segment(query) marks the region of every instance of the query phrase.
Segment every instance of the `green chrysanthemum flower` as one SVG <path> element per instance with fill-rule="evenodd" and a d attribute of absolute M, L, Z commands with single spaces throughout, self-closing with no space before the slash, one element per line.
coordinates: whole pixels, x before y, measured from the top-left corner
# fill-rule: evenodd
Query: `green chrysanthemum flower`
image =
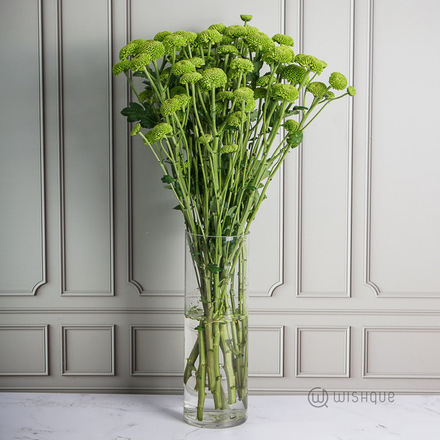
<path fill-rule="evenodd" d="M 259 87 L 254 89 L 254 98 L 257 99 L 265 98 L 267 94 L 267 89 L 264 87 Z"/>
<path fill-rule="evenodd" d="M 201 143 L 207 144 L 211 142 L 213 138 L 214 137 L 210 134 L 204 134 L 198 138 L 198 141 Z"/>
<path fill-rule="evenodd" d="M 180 86 L 176 86 L 170 89 L 170 96 L 171 98 L 175 96 L 175 95 L 184 94 L 186 95 L 186 88 L 182 86 L 178 85 Z"/>
<path fill-rule="evenodd" d="M 282 34 L 278 33 L 280 34 L 275 34 L 272 38 L 272 40 L 280 44 L 294 47 L 294 42 L 292 37 L 288 35 Z"/>
<path fill-rule="evenodd" d="M 218 24 L 214 24 L 210 25 L 208 29 L 212 29 L 216 30 L 220 33 L 223 33 L 226 28 L 226 26 L 224 24 L 220 23 Z"/>
<path fill-rule="evenodd" d="M 171 72 L 171 68 L 169 67 L 163 70 L 163 71 L 159 76 L 161 80 L 162 81 L 164 82 L 168 80 L 169 77 Z"/>
<path fill-rule="evenodd" d="M 227 36 L 234 38 L 246 36 L 249 32 L 247 28 L 245 26 L 239 25 L 231 25 L 224 30 L 224 34 Z"/>
<path fill-rule="evenodd" d="M 236 144 L 229 144 L 223 146 L 220 151 L 221 154 L 225 154 L 232 153 L 238 150 L 239 148 L 240 147 Z"/>
<path fill-rule="evenodd" d="M 269 73 L 268 73 L 257 79 L 256 84 L 257 86 L 266 87 L 268 86 L 270 81 L 272 83 L 276 82 L 276 78 L 274 77 Z M 272 82 L 271 80 L 272 77 Z"/>
<path fill-rule="evenodd" d="M 139 93 L 139 98 L 140 102 L 144 102 L 150 98 L 154 95 L 154 93 L 152 89 L 146 89 Z"/>
<path fill-rule="evenodd" d="M 324 95 L 325 98 L 330 99 L 334 98 L 335 96 L 334 92 L 330 91 L 327 91 Z"/>
<path fill-rule="evenodd" d="M 177 62 L 172 66 L 171 71 L 173 74 L 177 76 L 185 74 L 191 72 L 195 71 L 195 66 L 188 60 L 182 60 Z"/>
<path fill-rule="evenodd" d="M 245 73 L 248 73 L 253 71 L 254 67 L 253 62 L 248 59 L 240 58 L 236 58 L 231 61 L 230 68 L 237 71 Z"/>
<path fill-rule="evenodd" d="M 134 40 L 130 42 L 126 45 L 127 46 L 122 47 L 119 53 L 119 60 L 123 60 L 127 59 L 128 56 L 132 56 L 137 54 L 138 53 L 138 49 L 140 45 L 145 40 Z"/>
<path fill-rule="evenodd" d="M 167 54 L 172 54 L 174 50 L 178 50 L 182 47 L 186 45 L 186 42 L 184 38 L 180 35 L 170 34 L 172 35 L 167 35 L 163 40 L 162 42 L 165 48 L 166 55 Z"/>
<path fill-rule="evenodd" d="M 180 106 L 179 110 L 184 108 L 191 104 L 192 101 L 190 96 L 189 96 L 184 93 L 180 94 L 177 94 L 172 98 L 175 99 L 179 102 Z"/>
<path fill-rule="evenodd" d="M 298 90 L 293 86 L 289 84 L 282 84 L 278 83 L 273 85 L 270 92 L 271 92 L 272 97 L 279 100 L 286 101 L 290 103 L 294 103 L 294 102 L 299 96 Z"/>
<path fill-rule="evenodd" d="M 351 96 L 355 96 L 356 94 L 356 89 L 354 87 L 350 86 L 347 89 L 347 93 Z"/>
<path fill-rule="evenodd" d="M 227 83 L 227 75 L 222 69 L 218 68 L 211 68 L 204 71 L 202 75 L 203 77 L 201 81 L 204 88 L 209 89 L 217 88 L 223 86 Z"/>
<path fill-rule="evenodd" d="M 205 61 L 200 57 L 194 57 L 189 60 L 197 69 L 205 64 Z"/>
<path fill-rule="evenodd" d="M 248 31 L 248 35 L 250 35 L 252 33 L 257 33 L 261 31 L 257 28 L 249 25 L 246 25 L 246 27 Z"/>
<path fill-rule="evenodd" d="M 150 64 L 152 60 L 151 55 L 143 53 L 141 53 L 137 55 L 131 60 L 130 67 L 133 73 L 134 72 L 139 71 L 144 69 L 144 67 Z"/>
<path fill-rule="evenodd" d="M 130 69 L 131 63 L 131 61 L 125 59 L 125 60 L 118 62 L 114 65 L 112 71 L 113 71 L 113 75 L 117 77 L 119 74 L 129 69 Z"/>
<path fill-rule="evenodd" d="M 139 52 L 148 54 L 151 56 L 152 60 L 157 60 L 161 58 L 165 55 L 165 50 L 164 45 L 160 42 L 158 41 L 148 40 L 139 45 Z"/>
<path fill-rule="evenodd" d="M 305 77 L 307 73 L 307 72 L 306 68 L 293 64 L 283 68 L 281 75 L 281 78 L 285 79 L 294 85 L 301 84 Z"/>
<path fill-rule="evenodd" d="M 324 83 L 320 82 L 311 82 L 307 87 L 307 91 L 311 92 L 315 97 L 323 97 L 327 92 L 327 87 Z"/>
<path fill-rule="evenodd" d="M 173 114 L 177 112 L 181 108 L 181 104 L 179 100 L 174 97 L 169 99 L 168 99 L 163 102 L 160 108 L 160 111 L 163 116 L 168 116 Z"/>
<path fill-rule="evenodd" d="M 224 110 L 225 106 L 226 105 L 222 102 L 215 102 L 213 106 L 211 103 L 210 109 L 211 113 L 220 113 Z"/>
<path fill-rule="evenodd" d="M 231 43 L 233 42 L 233 38 L 229 36 L 223 35 L 222 38 L 221 43 L 222 45 L 226 45 Z"/>
<path fill-rule="evenodd" d="M 152 128 L 146 135 L 147 140 L 151 143 L 157 142 L 158 141 L 162 139 L 168 134 L 172 132 L 172 126 L 167 123 L 159 123 L 159 124 Z"/>
<path fill-rule="evenodd" d="M 267 52 L 262 56 L 263 60 L 269 64 L 278 63 L 290 63 L 294 60 L 295 56 L 294 52 L 289 46 L 283 45 L 275 47 L 271 52 Z"/>
<path fill-rule="evenodd" d="M 172 34 L 171 32 L 167 31 L 163 31 L 158 33 L 154 36 L 154 40 L 162 42 L 165 38 L 166 37 Z"/>
<path fill-rule="evenodd" d="M 299 123 L 296 121 L 291 119 L 289 120 L 288 120 L 284 123 L 284 127 L 288 132 L 289 134 L 296 131 L 299 126 Z"/>
<path fill-rule="evenodd" d="M 330 76 L 329 79 L 329 83 L 332 87 L 333 88 L 337 90 L 342 90 L 346 88 L 347 86 L 347 81 L 346 77 L 342 74 L 337 72 L 333 72 Z"/>
<path fill-rule="evenodd" d="M 202 75 L 200 73 L 196 72 L 188 72 L 190 73 L 186 73 L 181 76 L 180 81 L 181 84 L 193 84 L 197 82 L 202 79 Z"/>
<path fill-rule="evenodd" d="M 141 128 L 141 124 L 139 123 L 137 123 L 133 128 L 131 131 L 130 135 L 133 136 L 137 135 L 140 132 Z"/>
<path fill-rule="evenodd" d="M 220 43 L 222 39 L 222 35 L 217 30 L 213 29 L 206 29 L 197 34 L 196 42 L 201 45 Z"/>
<path fill-rule="evenodd" d="M 274 42 L 269 36 L 262 32 L 250 32 L 245 39 L 247 43 L 250 50 L 256 52 L 254 51 L 267 52 L 273 50 L 275 46 Z"/>
<path fill-rule="evenodd" d="M 216 94 L 216 100 L 222 101 L 223 100 L 233 100 L 234 98 L 234 93 L 230 91 L 221 91 Z"/>
<path fill-rule="evenodd" d="M 256 102 L 254 98 L 250 98 L 246 100 L 245 101 L 245 112 L 252 112 L 255 108 Z"/>
<path fill-rule="evenodd" d="M 249 100 L 247 99 L 252 99 L 254 95 L 254 91 L 251 89 L 247 87 L 243 87 L 236 89 L 233 93 L 238 102 Z"/>
<path fill-rule="evenodd" d="M 240 111 L 235 112 L 231 113 L 228 119 L 228 125 L 233 126 L 231 127 L 239 128 L 244 121 L 244 118 L 242 118 L 242 114 L 243 113 Z"/>
<path fill-rule="evenodd" d="M 253 16 L 252 15 L 242 14 L 241 13 L 240 17 L 244 22 L 248 22 L 252 20 Z"/>
<path fill-rule="evenodd" d="M 174 32 L 175 35 L 179 35 L 183 37 L 185 39 L 186 43 L 187 44 L 194 43 L 197 37 L 197 34 L 193 32 L 180 30 L 182 31 L 178 31 Z"/>
<path fill-rule="evenodd" d="M 315 57 L 311 55 L 302 54 L 298 54 L 295 58 L 295 62 L 306 68 L 318 74 L 321 74 L 323 70 L 327 65 L 324 61 L 320 60 Z"/>
<path fill-rule="evenodd" d="M 224 45 L 220 47 L 219 48 L 217 51 L 219 54 L 227 54 L 238 55 L 238 50 L 235 46 L 231 45 Z"/>

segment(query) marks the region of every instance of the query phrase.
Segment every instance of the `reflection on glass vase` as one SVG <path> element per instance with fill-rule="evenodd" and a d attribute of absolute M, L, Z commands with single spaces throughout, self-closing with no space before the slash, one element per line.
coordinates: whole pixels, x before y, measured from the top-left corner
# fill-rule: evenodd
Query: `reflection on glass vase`
<path fill-rule="evenodd" d="M 219 428 L 235 426 L 245 422 L 247 415 L 248 338 L 247 287 L 247 234 L 238 236 L 209 236 L 197 235 L 187 232 L 186 237 L 185 270 L 185 357 L 184 380 L 184 421 L 196 427 Z"/>

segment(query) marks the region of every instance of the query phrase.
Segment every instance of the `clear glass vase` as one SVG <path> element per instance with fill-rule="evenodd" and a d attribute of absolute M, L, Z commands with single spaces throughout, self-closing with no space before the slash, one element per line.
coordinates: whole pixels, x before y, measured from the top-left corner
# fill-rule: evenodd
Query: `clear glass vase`
<path fill-rule="evenodd" d="M 184 381 L 184 420 L 192 426 L 214 428 L 232 427 L 245 422 L 247 415 L 248 336 L 247 287 L 247 235 L 233 236 L 207 236 L 191 234 L 186 232 L 185 274 L 185 358 Z"/>

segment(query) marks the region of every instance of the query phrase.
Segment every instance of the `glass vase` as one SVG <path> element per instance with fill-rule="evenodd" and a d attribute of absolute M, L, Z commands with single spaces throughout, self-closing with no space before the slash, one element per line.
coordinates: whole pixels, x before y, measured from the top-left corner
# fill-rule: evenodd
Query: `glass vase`
<path fill-rule="evenodd" d="M 235 426 L 245 422 L 247 417 L 248 338 L 247 285 L 247 242 L 248 234 L 236 236 L 208 236 L 198 235 L 186 232 L 185 272 L 185 356 L 184 379 L 184 420 L 190 425 L 209 428 L 222 428 Z"/>

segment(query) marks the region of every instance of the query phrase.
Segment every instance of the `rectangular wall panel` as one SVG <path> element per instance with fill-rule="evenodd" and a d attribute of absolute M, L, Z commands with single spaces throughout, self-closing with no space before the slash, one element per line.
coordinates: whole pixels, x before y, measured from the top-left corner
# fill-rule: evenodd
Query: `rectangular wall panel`
<path fill-rule="evenodd" d="M 43 90 L 41 36 L 41 1 L 18 0 L 11 2 L 4 2 L 0 7 L 0 56 L 3 61 L 0 65 L 0 94 L 2 106 L 0 113 L 0 204 L 1 208 L 0 225 L 0 294 L 13 295 L 34 295 L 38 287 L 45 283 L 45 267 L 46 263 L 44 202 L 45 198 L 44 181 L 43 128 Z"/>
<path fill-rule="evenodd" d="M 437 348 L 440 343 L 440 328 L 436 327 L 432 328 L 388 327 L 381 328 L 364 328 L 363 339 L 364 350 L 363 377 L 382 378 L 403 378 L 407 379 L 424 378 L 440 378 L 440 352 Z"/>
<path fill-rule="evenodd" d="M 350 327 L 297 327 L 296 332 L 296 377 L 349 377 L 350 373 Z"/>
<path fill-rule="evenodd" d="M 401 91 L 414 81 L 414 71 L 402 68 L 409 54 L 417 54 L 417 59 L 430 59 L 429 72 L 436 72 L 440 67 L 440 58 L 432 55 L 432 48 L 440 46 L 440 35 L 437 22 L 438 2 L 431 0 L 423 1 L 423 8 L 418 1 L 406 1 L 404 9 L 399 0 L 379 1 L 370 1 L 370 26 L 369 107 L 367 155 L 367 210 L 366 227 L 367 231 L 366 252 L 366 281 L 378 296 L 389 296 L 440 297 L 440 235 L 437 228 L 440 223 L 440 206 L 438 202 L 440 191 L 440 174 L 437 169 L 440 158 L 438 143 L 438 111 L 434 105 L 440 97 L 440 90 L 436 88 L 428 89 L 417 98 L 417 108 L 423 111 L 407 111 L 408 100 Z M 416 29 L 416 37 L 407 29 Z"/>
<path fill-rule="evenodd" d="M 114 339 L 114 325 L 63 325 L 61 329 L 62 353 L 62 374 L 66 376 L 69 375 L 76 375 L 81 376 L 86 375 L 93 376 L 97 375 L 104 376 L 115 374 Z"/>
<path fill-rule="evenodd" d="M 44 325 L 12 325 L 8 326 L 0 326 L 0 376 L 37 376 L 49 374 L 48 359 L 48 326 Z"/>
<path fill-rule="evenodd" d="M 63 294 L 85 294 L 104 295 L 113 293 L 113 199 L 112 172 L 111 63 L 111 25 L 110 0 L 99 0 L 91 3 L 85 0 L 59 0 L 59 21 L 60 105 L 61 189 L 61 206 L 62 284 Z"/>
<path fill-rule="evenodd" d="M 304 141 L 299 150 L 298 171 L 298 296 L 320 296 L 327 297 L 350 296 L 351 272 L 351 210 L 352 174 L 352 102 L 348 99 L 342 99 L 329 105 L 304 131 Z M 328 62 L 328 66 L 320 76 L 314 79 L 328 84 L 328 77 L 333 72 L 344 72 L 348 77 L 348 81 L 352 83 L 353 61 L 353 35 L 354 5 L 353 0 L 340 0 L 329 2 L 318 0 L 300 1 L 299 22 L 303 27 L 298 51 L 315 56 Z M 307 94 L 305 105 L 310 106 L 310 94 Z M 346 91 L 334 91 L 337 96 Z"/>

